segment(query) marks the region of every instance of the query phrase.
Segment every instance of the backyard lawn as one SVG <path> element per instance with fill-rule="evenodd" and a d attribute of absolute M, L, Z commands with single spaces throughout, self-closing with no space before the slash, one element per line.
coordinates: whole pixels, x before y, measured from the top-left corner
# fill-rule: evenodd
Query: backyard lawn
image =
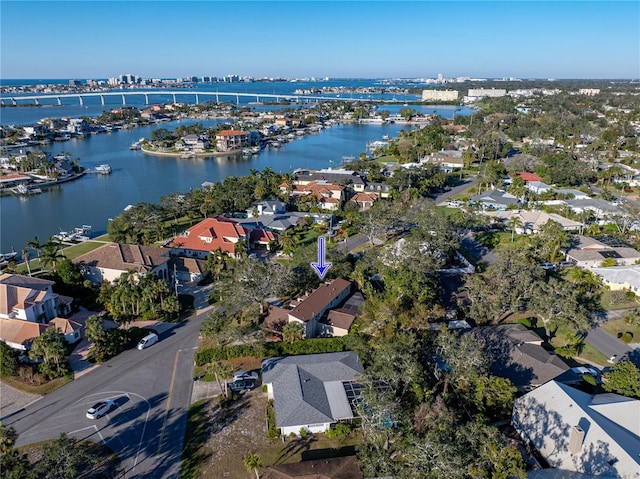
<path fill-rule="evenodd" d="M 259 388 L 248 393 L 224 409 L 219 407 L 215 398 L 195 403 L 190 410 L 187 427 L 185 448 L 183 454 L 181 473 L 181 479 L 196 478 L 218 478 L 223 477 L 243 479 L 253 476 L 244 465 L 243 458 L 249 451 L 260 456 L 265 467 L 270 465 L 297 462 L 302 460 L 353 454 L 355 445 L 361 441 L 357 432 L 345 438 L 328 439 L 324 434 L 311 435 L 305 438 L 299 437 L 280 439 L 267 439 L 266 410 L 267 397 Z"/>

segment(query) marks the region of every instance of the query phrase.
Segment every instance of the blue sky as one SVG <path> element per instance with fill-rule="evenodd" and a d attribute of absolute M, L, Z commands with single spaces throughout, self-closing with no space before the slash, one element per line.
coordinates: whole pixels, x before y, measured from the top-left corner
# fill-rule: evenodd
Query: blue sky
<path fill-rule="evenodd" d="M 640 2 L 636 1 L 411 1 L 118 1 L 44 1 L 1 0 L 0 5 L 0 78 L 106 78 L 129 72 L 147 78 L 237 74 L 261 77 L 435 77 L 439 72 L 446 76 L 545 78 L 640 78 Z"/>

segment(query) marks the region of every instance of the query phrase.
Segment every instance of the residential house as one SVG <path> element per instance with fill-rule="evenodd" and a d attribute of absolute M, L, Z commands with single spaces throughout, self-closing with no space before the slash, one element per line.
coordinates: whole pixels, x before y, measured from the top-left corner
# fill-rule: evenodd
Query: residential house
<path fill-rule="evenodd" d="M 595 267 L 590 270 L 599 277 L 604 284 L 612 290 L 624 290 L 633 292 L 636 296 L 640 297 L 640 265 L 634 265 L 630 266 L 621 266 L 601 268 Z"/>
<path fill-rule="evenodd" d="M 4 342 L 9 346 L 14 349 L 25 351 L 29 350 L 34 340 L 42 334 L 49 325 L 16 319 L 0 319 L 0 340 Z"/>
<path fill-rule="evenodd" d="M 363 475 L 358 463 L 356 456 L 344 456 L 321 459 L 302 461 L 302 462 L 274 465 L 267 467 L 261 474 L 261 479 L 363 479 Z"/>
<path fill-rule="evenodd" d="M 344 187 L 324 180 L 310 182 L 305 184 L 292 184 L 290 192 L 288 185 L 281 185 L 281 190 L 285 192 L 289 191 L 290 196 L 295 201 L 299 201 L 302 199 L 315 198 L 316 203 L 314 206 L 327 210 L 338 210 L 344 201 Z"/>
<path fill-rule="evenodd" d="M 551 467 L 566 471 L 569 478 L 573 472 L 627 479 L 637 479 L 640 465 L 640 401 L 611 393 L 593 395 L 553 380 L 515 400 L 512 417 L 512 424 L 526 443 L 536 448 Z"/>
<path fill-rule="evenodd" d="M 83 325 L 71 319 L 56 317 L 47 323 L 49 327 L 55 327 L 64 335 L 64 339 L 70 344 L 75 343 L 81 339 L 82 335 Z"/>
<path fill-rule="evenodd" d="M 15 349 L 25 350 L 29 349 L 33 340 L 39 336 L 54 319 L 61 323 L 67 320 L 58 316 L 67 316 L 70 312 L 73 299 L 53 292 L 54 281 L 46 280 L 19 275 L 5 273 L 0 276 L 0 339 Z"/>
<path fill-rule="evenodd" d="M 549 185 L 541 181 L 529 181 L 525 183 L 525 187 L 531 192 L 535 194 L 542 194 L 551 191 L 553 188 Z"/>
<path fill-rule="evenodd" d="M 533 173 L 529 172 L 522 172 L 518 173 L 518 175 L 525 183 L 530 182 L 542 182 L 542 178 L 539 176 Z"/>
<path fill-rule="evenodd" d="M 325 337 L 339 337 L 346 336 L 349 332 L 352 325 L 359 313 L 364 300 L 362 293 L 356 292 L 348 299 L 342 307 L 335 309 L 331 309 L 319 319 L 317 326 L 318 332 L 318 336 Z"/>
<path fill-rule="evenodd" d="M 576 235 L 572 244 L 566 252 L 566 259 L 572 262 L 582 268 L 593 268 L 600 267 L 605 260 L 613 260 L 617 266 L 629 266 L 634 264 L 640 260 L 640 252 L 633 248 L 629 245 L 614 238 L 606 236 L 592 237 L 588 237 L 581 235 Z"/>
<path fill-rule="evenodd" d="M 381 198 L 385 199 L 390 197 L 391 193 L 390 187 L 384 183 L 366 183 L 365 190 L 366 193 L 373 193 L 377 194 Z"/>
<path fill-rule="evenodd" d="M 105 281 L 112 282 L 120 277 L 122 273 L 133 270 L 138 275 L 153 274 L 167 282 L 171 280 L 168 266 L 170 250 L 165 248 L 117 243 L 111 242 L 71 260 L 79 266 L 85 279 L 89 280 L 94 284 L 100 284 Z"/>
<path fill-rule="evenodd" d="M 209 253 L 219 250 L 231 256 L 237 255 L 238 244 L 244 243 L 246 247 L 246 252 L 250 252 L 253 248 L 265 249 L 269 243 L 277 238 L 276 234 L 270 231 L 249 228 L 241 224 L 239 220 L 219 216 L 215 218 L 207 218 L 186 230 L 184 234 L 174 238 L 169 245 L 172 249 L 172 255 L 185 256 L 202 259 L 206 259 Z"/>
<path fill-rule="evenodd" d="M 440 167 L 444 171 L 451 172 L 457 169 L 462 169 L 464 166 L 464 160 L 462 156 L 462 151 L 456 150 L 443 150 L 432 153 L 425 158 L 423 161 Z"/>
<path fill-rule="evenodd" d="M 315 338 L 318 333 L 325 329 L 319 326 L 320 320 L 325 313 L 341 304 L 351 294 L 352 283 L 342 278 L 338 278 L 333 280 L 327 281 L 309 294 L 291 302 L 292 309 L 289 313 L 289 322 L 296 322 L 302 324 L 305 329 L 305 338 Z"/>
<path fill-rule="evenodd" d="M 520 225 L 515 227 L 515 231 L 519 234 L 523 234 L 538 233 L 545 224 L 549 221 L 553 221 L 561 225 L 565 231 L 579 231 L 582 226 L 582 223 L 574 221 L 554 213 L 548 213 L 544 211 L 509 210 L 503 211 L 487 211 L 483 214 L 487 216 L 498 219 L 508 225 L 516 218 L 520 221 Z"/>
<path fill-rule="evenodd" d="M 604 200 L 591 198 L 584 199 L 580 198 L 580 199 L 575 198 L 562 201 L 575 213 L 581 213 L 586 211 L 590 211 L 594 213 L 598 220 L 605 218 L 608 216 L 618 213 L 619 210 L 617 206 L 610 202 Z"/>
<path fill-rule="evenodd" d="M 297 225 L 301 224 L 309 218 L 314 223 L 321 225 L 329 226 L 333 224 L 335 218 L 334 214 L 322 213 L 296 212 L 284 212 L 286 213 L 272 215 L 270 214 L 264 214 L 257 217 L 250 217 L 243 219 L 237 219 L 238 223 L 248 228 L 255 229 L 260 229 L 280 232 Z"/>
<path fill-rule="evenodd" d="M 183 282 L 198 282 L 203 279 L 207 273 L 206 268 L 206 261 L 201 259 L 185 257 L 172 256 L 169 261 L 168 267 L 170 272 L 176 280 Z"/>
<path fill-rule="evenodd" d="M 357 193 L 349 199 L 349 202 L 355 203 L 359 211 L 365 211 L 371 208 L 376 200 L 378 199 L 378 195 L 375 193 L 370 193 Z"/>
<path fill-rule="evenodd" d="M 50 288 L 42 289 L 35 287 L 12 284 L 11 280 L 17 275 L 3 274 L 0 278 L 0 319 L 15 319 L 19 320 L 45 324 L 51 319 L 58 315 L 58 311 L 56 306 L 58 295 L 52 292 Z"/>
<path fill-rule="evenodd" d="M 491 374 L 508 379 L 521 391 L 529 391 L 570 371 L 569 366 L 556 355 L 548 351 L 542 347 L 542 338 L 521 324 L 503 324 L 505 325 L 478 327 L 468 333 L 476 337 L 489 358 Z"/>
<path fill-rule="evenodd" d="M 216 146 L 219 151 L 228 151 L 237 150 L 249 144 L 250 134 L 246 132 L 234 130 L 222 130 L 215 136 Z"/>
<path fill-rule="evenodd" d="M 276 426 L 282 435 L 299 434 L 302 429 L 313 433 L 325 432 L 331 425 L 340 421 L 351 421 L 355 416 L 351 403 L 356 397 L 353 393 L 352 383 L 357 381 L 364 370 L 355 352 L 344 352 L 269 358 L 262 360 L 262 381 L 267 387 L 268 398 L 273 400 Z"/>
<path fill-rule="evenodd" d="M 519 202 L 518 198 L 502 190 L 496 189 L 490 189 L 478 195 L 471 197 L 470 202 L 478 204 L 484 209 L 505 209 L 509 207 L 516 206 Z"/>
<path fill-rule="evenodd" d="M 580 200 L 591 199 L 590 195 L 583 192 L 579 190 L 567 188 L 558 188 L 553 190 L 555 194 L 567 196 L 570 199 L 575 199 Z"/>
<path fill-rule="evenodd" d="M 258 216 L 263 215 L 271 215 L 284 214 L 286 211 L 286 203 L 279 200 L 263 200 L 256 203 L 246 210 L 248 216 L 252 217 L 257 214 Z"/>
<path fill-rule="evenodd" d="M 338 185 L 343 185 L 356 192 L 365 192 L 366 182 L 358 172 L 350 170 L 327 168 L 329 169 L 311 170 L 298 169 L 294 171 L 294 185 L 307 185 L 313 182 L 319 182 L 332 183 Z"/>
<path fill-rule="evenodd" d="M 202 151 L 210 148 L 210 142 L 209 137 L 205 135 L 190 134 L 181 138 L 176 144 L 176 148 L 181 150 L 196 151 Z"/>

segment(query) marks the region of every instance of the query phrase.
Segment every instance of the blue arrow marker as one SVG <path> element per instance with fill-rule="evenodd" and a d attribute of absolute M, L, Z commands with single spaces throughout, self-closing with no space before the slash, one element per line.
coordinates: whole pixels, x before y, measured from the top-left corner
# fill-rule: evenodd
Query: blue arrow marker
<path fill-rule="evenodd" d="M 324 236 L 318 236 L 318 262 L 316 263 L 314 262 L 310 263 L 314 269 L 321 280 L 322 280 L 332 265 L 331 263 L 325 263 L 325 251 Z"/>

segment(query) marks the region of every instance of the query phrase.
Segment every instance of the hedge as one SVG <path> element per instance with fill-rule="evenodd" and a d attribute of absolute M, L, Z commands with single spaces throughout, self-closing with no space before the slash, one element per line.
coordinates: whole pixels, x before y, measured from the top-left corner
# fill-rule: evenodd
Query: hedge
<path fill-rule="evenodd" d="M 292 343 L 279 342 L 263 343 L 258 343 L 247 345 L 242 345 L 226 346 L 206 349 L 196 352 L 195 361 L 197 366 L 203 366 L 210 363 L 223 360 L 228 360 L 240 357 L 253 357 L 257 358 L 311 354 L 334 352 L 340 352 L 346 350 L 344 339 L 339 337 L 337 338 L 330 338 L 299 340 Z"/>

